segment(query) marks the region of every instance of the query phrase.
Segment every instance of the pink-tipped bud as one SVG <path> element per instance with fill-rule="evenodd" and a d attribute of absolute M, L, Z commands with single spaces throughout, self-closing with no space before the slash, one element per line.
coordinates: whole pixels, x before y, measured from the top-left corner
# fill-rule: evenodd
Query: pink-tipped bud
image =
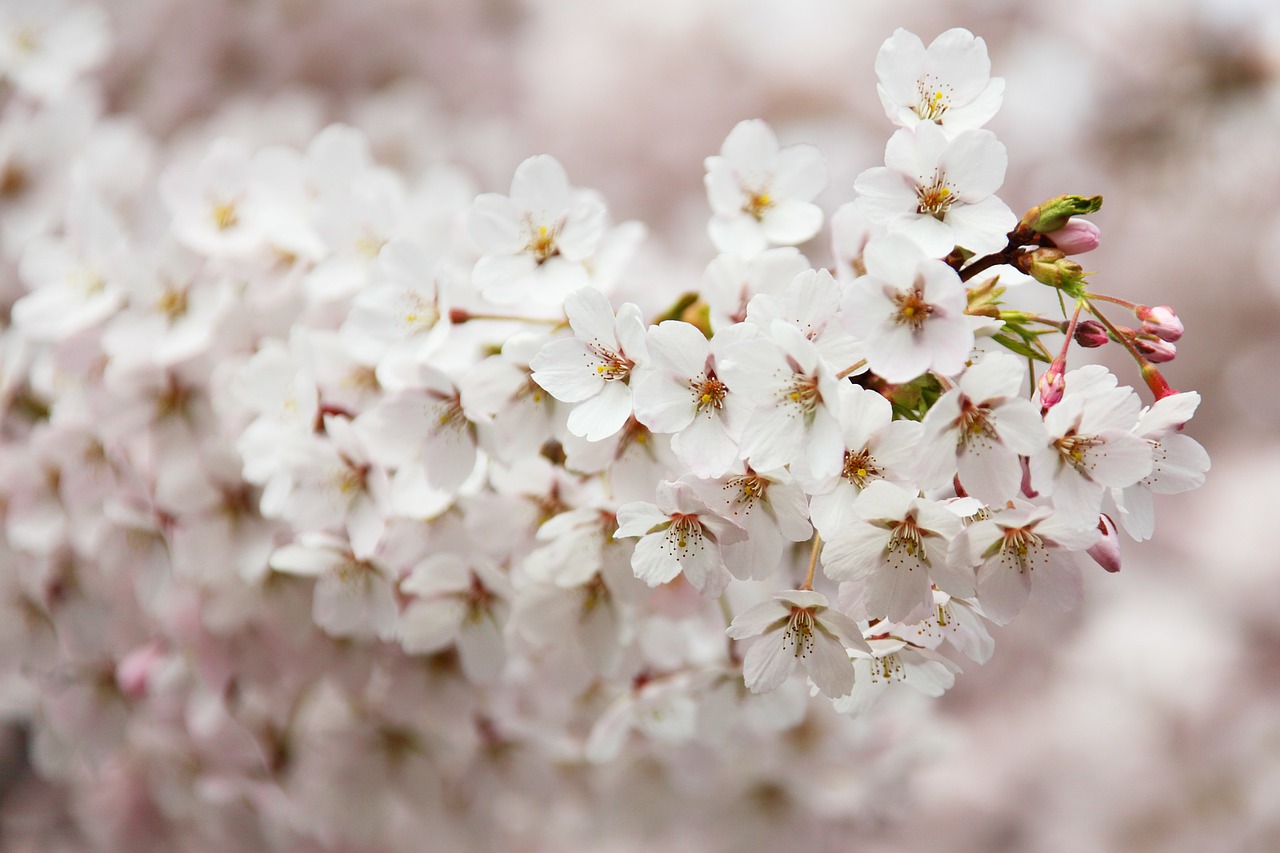
<path fill-rule="evenodd" d="M 1184 331 L 1183 323 L 1169 306 L 1160 306 L 1152 307 L 1139 305 L 1134 312 L 1142 322 L 1143 331 L 1171 343 L 1180 339 Z"/>
<path fill-rule="evenodd" d="M 1094 348 L 1104 346 L 1110 339 L 1106 329 L 1101 323 L 1091 320 L 1085 320 L 1078 323 L 1074 335 L 1074 339 L 1076 343 L 1085 348 Z"/>
<path fill-rule="evenodd" d="M 1096 249 L 1100 243 L 1100 229 L 1092 223 L 1084 219 L 1072 218 L 1061 228 L 1046 235 L 1058 249 L 1068 255 L 1082 254 Z"/>
<path fill-rule="evenodd" d="M 1150 362 L 1154 364 L 1166 363 L 1173 360 L 1176 356 L 1176 348 L 1174 344 L 1151 335 L 1135 335 L 1132 339 L 1135 348 Z"/>
<path fill-rule="evenodd" d="M 1110 517 L 1104 514 L 1099 517 L 1098 529 L 1101 533 L 1101 539 L 1087 550 L 1088 555 L 1105 570 L 1112 573 L 1119 572 L 1121 568 L 1121 553 L 1117 527 Z"/>
<path fill-rule="evenodd" d="M 1064 376 L 1066 367 L 1064 361 L 1060 357 L 1055 359 L 1038 380 L 1038 390 L 1040 395 L 1042 412 L 1047 410 L 1061 401 L 1065 388 L 1065 381 Z"/>

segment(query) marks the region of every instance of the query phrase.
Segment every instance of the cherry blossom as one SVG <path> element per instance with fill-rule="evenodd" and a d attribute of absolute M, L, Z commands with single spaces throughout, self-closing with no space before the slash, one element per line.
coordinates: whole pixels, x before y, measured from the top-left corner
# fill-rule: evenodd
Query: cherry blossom
<path fill-rule="evenodd" d="M 740 122 L 726 138 L 719 156 L 707 157 L 705 184 L 714 215 L 707 229 L 713 243 L 720 252 L 751 256 L 771 246 L 788 246 L 803 243 L 817 234 L 823 219 L 822 210 L 811 202 L 826 184 L 826 168 L 821 153 L 812 145 L 800 144 L 780 148 L 772 129 L 760 119 Z"/>
<path fill-rule="evenodd" d="M 843 305 L 843 316 L 853 334 L 865 341 L 869 369 L 891 382 L 907 382 L 932 369 L 949 376 L 961 372 L 973 348 L 974 334 L 965 314 L 966 302 L 965 290 L 954 270 L 940 261 L 928 258 L 916 245 L 902 236 L 887 236 L 868 243 L 864 256 L 867 272 L 848 288 Z"/>
<path fill-rule="evenodd" d="M 615 314 L 607 298 L 597 290 L 585 288 L 565 299 L 565 311 L 575 336 L 546 344 L 530 362 L 533 380 L 557 399 L 576 404 L 569 415 L 568 428 L 574 434 L 595 442 L 617 433 L 632 414 L 632 391 L 630 383 L 633 369 L 648 364 L 646 337 L 639 309 L 631 303 L 624 303 Z"/>
<path fill-rule="evenodd" d="M 456 645 L 464 672 L 470 680 L 478 682 L 492 681 L 498 676 L 505 660 L 505 645 L 502 636 L 511 595 L 510 584 L 497 566 L 480 557 L 468 558 L 458 554 L 444 553 L 431 556 L 415 567 L 399 584 L 400 591 L 413 596 L 399 621 L 399 641 L 410 654 L 431 654 L 450 645 Z"/>
<path fill-rule="evenodd" d="M 953 136 L 964 130 L 979 128 L 992 118 L 999 109 L 1003 98 L 1004 79 L 990 77 L 990 65 L 985 42 L 967 30 L 956 28 L 942 33 L 926 48 L 918 36 L 900 28 L 882 46 L 876 58 L 877 90 L 889 119 L 904 128 L 932 121 Z"/>
<path fill-rule="evenodd" d="M 709 341 L 695 326 L 679 321 L 666 321 L 648 330 L 647 349 L 650 359 L 649 369 L 639 372 L 634 391 L 636 419 L 653 431 L 672 434 L 672 448 L 678 458 L 698 477 L 718 477 L 739 459 L 738 439 L 752 409 L 750 403 L 738 394 L 722 379 L 717 367 L 718 360 L 736 336 L 727 332 Z"/>
<path fill-rule="evenodd" d="M 855 182 L 858 209 L 872 222 L 886 226 L 890 233 L 909 236 L 931 257 L 946 257 L 957 244 L 980 256 L 1001 250 L 1006 244 L 1006 234 L 1018 223 L 1015 214 L 994 194 L 1003 183 L 1008 160 L 1006 148 L 987 130 L 967 130 L 950 139 L 942 129 L 931 122 L 922 122 L 914 127 L 900 129 L 890 139 L 885 152 L 885 166 L 868 169 Z"/>
<path fill-rule="evenodd" d="M 735 641 L 759 636 L 748 650 L 743 664 L 746 686 L 755 693 L 768 692 L 777 688 L 800 666 L 823 694 L 835 700 L 849 693 L 854 684 L 854 668 L 848 649 L 870 650 L 855 622 L 844 614 L 830 607 L 825 596 L 809 590 L 793 590 L 773 595 L 772 599 L 760 603 L 736 616 L 725 633 Z"/>
<path fill-rule="evenodd" d="M 1131 431 L 1137 426 L 1140 404 L 1138 396 L 1129 387 L 1117 387 L 1116 378 L 1101 366 L 1089 365 L 1064 374 L 1065 392 L 1061 402 L 1049 409 L 1043 421 L 1050 440 L 1029 456 L 1031 483 L 1040 494 L 1052 497 L 1055 508 L 1074 525 L 1089 526 L 1095 523 L 1106 489 L 1124 489 L 1142 480 L 1152 471 L 1152 446 Z"/>
<path fill-rule="evenodd" d="M 767 335 L 745 336 L 728 347 L 721 362 L 721 370 L 729 385 L 750 400 L 754 408 L 743 430 L 741 441 L 741 453 L 755 469 L 764 471 L 802 461 L 814 476 L 826 476 L 837 471 L 840 440 L 836 415 L 838 380 L 822 360 L 819 347 L 794 326 L 782 319 L 774 319 Z"/>
<path fill-rule="evenodd" d="M 804 487 L 811 493 L 810 514 L 814 526 L 824 538 L 829 539 L 857 518 L 852 505 L 867 484 L 881 479 L 907 484 L 911 480 L 921 438 L 921 425 L 910 421 L 892 421 L 892 404 L 881 394 L 854 386 L 842 387 L 839 395 L 838 418 L 843 442 L 838 473 L 806 482 Z"/>
<path fill-rule="evenodd" d="M 852 504 L 858 520 L 835 532 L 823 549 L 823 566 L 828 577 L 838 581 L 856 581 L 865 585 L 864 602 L 870 616 L 902 621 L 917 607 L 931 603 L 931 588 L 934 583 L 946 592 L 963 597 L 973 593 L 972 573 L 947 561 L 950 541 L 961 532 L 962 522 L 958 515 L 938 503 L 914 496 L 900 486 L 880 479 L 869 484 Z"/>
<path fill-rule="evenodd" d="M 618 528 L 613 534 L 615 538 L 640 537 L 631 561 L 636 577 L 653 586 L 668 582 L 681 574 L 697 589 L 708 596 L 718 597 L 730 580 L 723 552 L 724 547 L 746 539 L 746 534 L 740 526 L 714 511 L 698 498 L 690 484 L 682 481 L 659 483 L 656 504 L 638 501 L 625 504 L 618 508 Z"/>
<path fill-rule="evenodd" d="M 953 685 L 960 666 L 927 648 L 914 646 L 905 640 L 893 637 L 874 637 L 869 640 L 870 652 L 853 651 L 854 683 L 850 693 L 834 702 L 833 706 L 837 712 L 854 716 L 865 714 L 884 692 L 897 684 L 904 684 L 927 696 L 939 697 Z"/>
<path fill-rule="evenodd" d="M 1140 541 L 1150 538 L 1154 533 L 1155 517 L 1152 494 L 1177 494 L 1196 488 L 1203 484 L 1210 465 L 1209 457 L 1200 444 L 1180 431 L 1193 415 L 1200 402 L 1200 396 L 1195 391 L 1167 396 L 1157 401 L 1140 414 L 1133 431 L 1148 442 L 1152 449 L 1153 465 L 1150 473 L 1133 485 L 1122 489 L 1113 489 L 1110 494 L 1119 509 L 1119 521 L 1129 535 Z"/>
<path fill-rule="evenodd" d="M 1080 529 L 1069 525 L 1061 515 L 1046 507 L 1035 507 L 1020 500 L 988 518 L 974 522 L 960 533 L 953 544 L 953 557 L 977 568 L 976 597 L 984 614 L 1001 625 L 1011 621 L 1033 591 L 1063 609 L 1073 606 L 1082 594 L 1082 579 L 1072 553 L 1090 547 L 1098 539 L 1097 528 Z"/>
<path fill-rule="evenodd" d="M 336 637 L 376 637 L 387 641 L 395 635 L 398 615 L 393 586 L 396 579 L 390 568 L 377 560 L 357 559 L 339 537 L 317 532 L 301 535 L 296 543 L 277 549 L 270 557 L 270 567 L 280 572 L 317 578 L 314 593 L 313 618 L 322 629 Z"/>
<path fill-rule="evenodd" d="M 551 156 L 539 155 L 521 162 L 513 177 L 509 197 L 487 192 L 477 197 L 468 215 L 468 228 L 482 254 L 473 274 L 473 281 L 487 299 L 504 304 L 531 299 L 544 304 L 558 304 L 571 293 L 589 285 L 591 277 L 584 263 L 594 254 L 607 225 L 605 206 L 596 197 L 572 190 L 563 167 Z"/>
<path fill-rule="evenodd" d="M 1011 355 L 991 353 L 964 372 L 955 387 L 942 396 L 929 411 L 924 420 L 923 451 L 919 457 L 917 471 L 922 484 L 932 487 L 946 485 L 957 473 L 965 492 L 994 507 L 1018 493 L 1023 476 L 1019 456 L 1034 453 L 1045 443 L 1046 435 L 1037 409 L 1029 400 L 1018 396 L 1025 374 L 1024 365 Z"/>

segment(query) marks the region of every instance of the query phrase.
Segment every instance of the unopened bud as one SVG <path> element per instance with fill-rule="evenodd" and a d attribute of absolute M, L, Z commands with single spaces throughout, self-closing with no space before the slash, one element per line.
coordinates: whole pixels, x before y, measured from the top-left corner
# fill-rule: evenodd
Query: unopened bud
<path fill-rule="evenodd" d="M 1046 234 L 1056 247 L 1068 255 L 1082 254 L 1096 249 L 1100 243 L 1100 229 L 1092 223 L 1083 219 L 1071 219 L 1061 228 Z"/>
<path fill-rule="evenodd" d="M 1017 267 L 1040 283 L 1063 290 L 1073 295 L 1082 292 L 1086 274 L 1078 263 L 1067 258 L 1061 250 L 1042 247 L 1020 256 L 1017 261 Z"/>
<path fill-rule="evenodd" d="M 1054 360 L 1038 380 L 1038 389 L 1041 401 L 1042 412 L 1047 410 L 1061 401 L 1065 388 L 1065 380 L 1064 376 L 1066 367 L 1060 356 Z"/>
<path fill-rule="evenodd" d="M 1135 313 L 1142 322 L 1143 331 L 1148 333 L 1168 342 L 1175 342 L 1180 339 L 1184 331 L 1184 325 L 1170 306 L 1162 306 L 1152 307 L 1141 305 L 1135 309 Z"/>
<path fill-rule="evenodd" d="M 1102 205 L 1102 195 L 1088 198 L 1071 195 L 1062 195 L 1049 200 L 1029 210 L 1022 219 L 1020 225 L 1042 234 L 1048 234 L 1063 228 L 1072 216 L 1086 215 L 1098 211 Z"/>
<path fill-rule="evenodd" d="M 1136 350 L 1152 363 L 1157 364 L 1166 363 L 1173 360 L 1176 356 L 1176 348 L 1174 344 L 1154 336 L 1155 335 L 1136 335 L 1131 339 Z"/>
<path fill-rule="evenodd" d="M 1085 320 L 1078 323 L 1074 335 L 1075 342 L 1085 348 L 1096 348 L 1105 345 L 1110 339 L 1106 329 L 1101 323 L 1093 320 Z"/>
<path fill-rule="evenodd" d="M 1120 545 L 1117 527 L 1110 517 L 1104 514 L 1099 517 L 1098 529 L 1101 533 L 1101 537 L 1094 545 L 1087 549 L 1087 554 L 1105 570 L 1112 573 L 1119 572 L 1121 568 L 1121 556 Z"/>

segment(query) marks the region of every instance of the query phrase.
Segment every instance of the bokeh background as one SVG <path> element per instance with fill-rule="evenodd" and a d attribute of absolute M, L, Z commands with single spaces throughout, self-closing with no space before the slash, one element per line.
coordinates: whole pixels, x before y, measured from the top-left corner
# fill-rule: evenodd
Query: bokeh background
<path fill-rule="evenodd" d="M 962 25 L 987 39 L 995 73 L 1007 79 L 1006 105 L 990 126 L 1010 149 L 1010 168 L 1001 196 L 1017 211 L 1057 193 L 1104 194 L 1102 248 L 1083 259 L 1098 289 L 1178 311 L 1188 330 L 1165 374 L 1177 388 L 1199 390 L 1205 399 L 1189 431 L 1210 451 L 1214 466 L 1202 490 L 1160 502 L 1155 540 L 1125 544 L 1123 572 L 1088 576 L 1086 603 L 1067 615 L 1032 609 L 998 634 L 994 660 L 968 671 L 926 718 L 902 711 L 912 771 L 848 808 L 840 806 L 839 773 L 812 779 L 812 797 L 727 804 L 715 793 L 657 778 L 650 801 L 634 807 L 661 830 L 615 823 L 581 835 L 582 849 L 721 849 L 786 849 L 799 838 L 817 849 L 991 851 L 1280 851 L 1280 564 L 1276 517 L 1280 462 L 1280 5 L 1272 0 L 1078 0 L 1054 3 L 978 0 L 345 0 L 100 0 L 111 21 L 113 52 L 98 73 L 110 112 L 129 116 L 166 145 L 199 147 L 220 134 L 299 144 L 336 119 L 365 129 L 380 160 L 412 175 L 446 159 L 472 171 L 480 188 L 504 192 L 515 165 L 533 152 L 555 155 L 577 185 L 599 188 L 617 219 L 643 219 L 652 233 L 636 264 L 643 274 L 698 279 L 710 256 L 702 161 L 741 118 L 765 118 L 785 143 L 816 142 L 827 156 L 832 183 L 820 200 L 828 213 L 849 199 L 857 172 L 879 163 L 891 128 L 876 97 L 873 59 L 880 43 L 901 25 L 929 40 L 946 28 Z M 23 731 L 12 729 L 0 824 L 5 849 L 47 849 L 51 825 L 65 818 L 23 761 Z M 822 236 L 805 250 L 817 264 L 829 258 Z M 1138 384 L 1132 364 L 1110 362 L 1123 381 Z M 511 775 L 512 797 L 532 777 Z"/>

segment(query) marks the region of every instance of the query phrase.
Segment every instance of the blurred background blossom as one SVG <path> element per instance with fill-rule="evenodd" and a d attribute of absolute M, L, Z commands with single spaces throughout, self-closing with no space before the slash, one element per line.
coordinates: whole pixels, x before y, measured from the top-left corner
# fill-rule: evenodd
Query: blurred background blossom
<path fill-rule="evenodd" d="M 431 766 L 404 777 L 406 807 L 438 832 L 433 849 L 839 849 L 1265 851 L 1280 843 L 1280 554 L 1274 538 L 1274 485 L 1280 476 L 1280 74 L 1280 6 L 1269 0 L 1081 0 L 1067 5 L 978 0 L 849 3 L 844 0 L 474 0 L 101 0 L 110 41 L 92 82 L 66 96 L 63 116 L 45 126 L 11 111 L 0 127 L 6 304 L 17 295 L 14 272 L 22 239 L 39 229 L 43 192 L 66 177 L 35 178 L 76 145 L 122 197 L 156 179 L 157 163 L 190 159 L 220 136 L 303 147 L 326 124 L 341 120 L 369 134 L 375 159 L 414 178 L 453 162 L 479 190 L 504 192 L 514 167 L 532 153 L 553 154 L 580 185 L 599 188 L 618 220 L 641 219 L 651 228 L 628 288 L 660 275 L 695 290 L 710 256 L 702 164 L 740 119 L 765 118 L 783 143 L 812 142 L 824 151 L 832 180 L 818 202 L 829 214 L 852 197 L 853 177 L 879 160 L 891 128 L 875 95 L 874 54 L 900 25 L 925 38 L 959 25 L 986 39 L 995 73 L 1008 81 L 1004 108 L 991 125 L 1011 154 L 1002 198 L 1019 211 L 1057 193 L 1104 194 L 1101 247 L 1086 260 L 1099 286 L 1144 304 L 1174 306 L 1188 329 L 1168 379 L 1205 397 L 1193 430 L 1215 461 L 1204 488 L 1161 504 L 1155 539 L 1125 546 L 1123 572 L 1088 576 L 1086 603 L 1066 615 L 1032 609 L 996 635 L 996 654 L 937 702 L 907 697 L 868 721 L 816 714 L 802 728 L 751 747 L 759 753 L 738 768 L 706 767 L 714 753 L 656 744 L 654 754 L 599 768 L 561 767 L 512 745 L 499 760 L 476 761 L 442 783 Z M 26 727 L 7 730 L 0 844 L 5 850 L 202 849 L 211 837 L 242 850 L 268 843 L 236 822 L 279 792 L 220 791 L 208 777 L 196 797 L 157 797 L 154 757 L 166 744 L 140 743 L 135 758 L 52 779 L 33 773 Z M 361 792 L 323 783 L 350 772 L 363 748 L 351 720 L 306 719 L 313 784 L 294 793 L 310 809 L 358 814 Z M 0 704 L 19 719 L 31 685 L 13 677 L 0 686 Z M 392 814 L 384 843 L 414 850 L 413 822 Z M 368 850 L 357 833 L 342 847 L 293 840 L 284 850 Z M 78 116 L 99 99 L 108 119 L 91 131 Z M 1123 382 L 1137 384 L 1134 368 L 1118 358 L 1110 365 Z M 805 249 L 816 264 L 830 262 L 821 236 Z M 198 708 L 186 708 L 191 727 L 217 728 Z M 804 779 L 788 769 L 792 754 L 803 754 Z M 171 765 L 173 792 L 191 781 Z"/>

